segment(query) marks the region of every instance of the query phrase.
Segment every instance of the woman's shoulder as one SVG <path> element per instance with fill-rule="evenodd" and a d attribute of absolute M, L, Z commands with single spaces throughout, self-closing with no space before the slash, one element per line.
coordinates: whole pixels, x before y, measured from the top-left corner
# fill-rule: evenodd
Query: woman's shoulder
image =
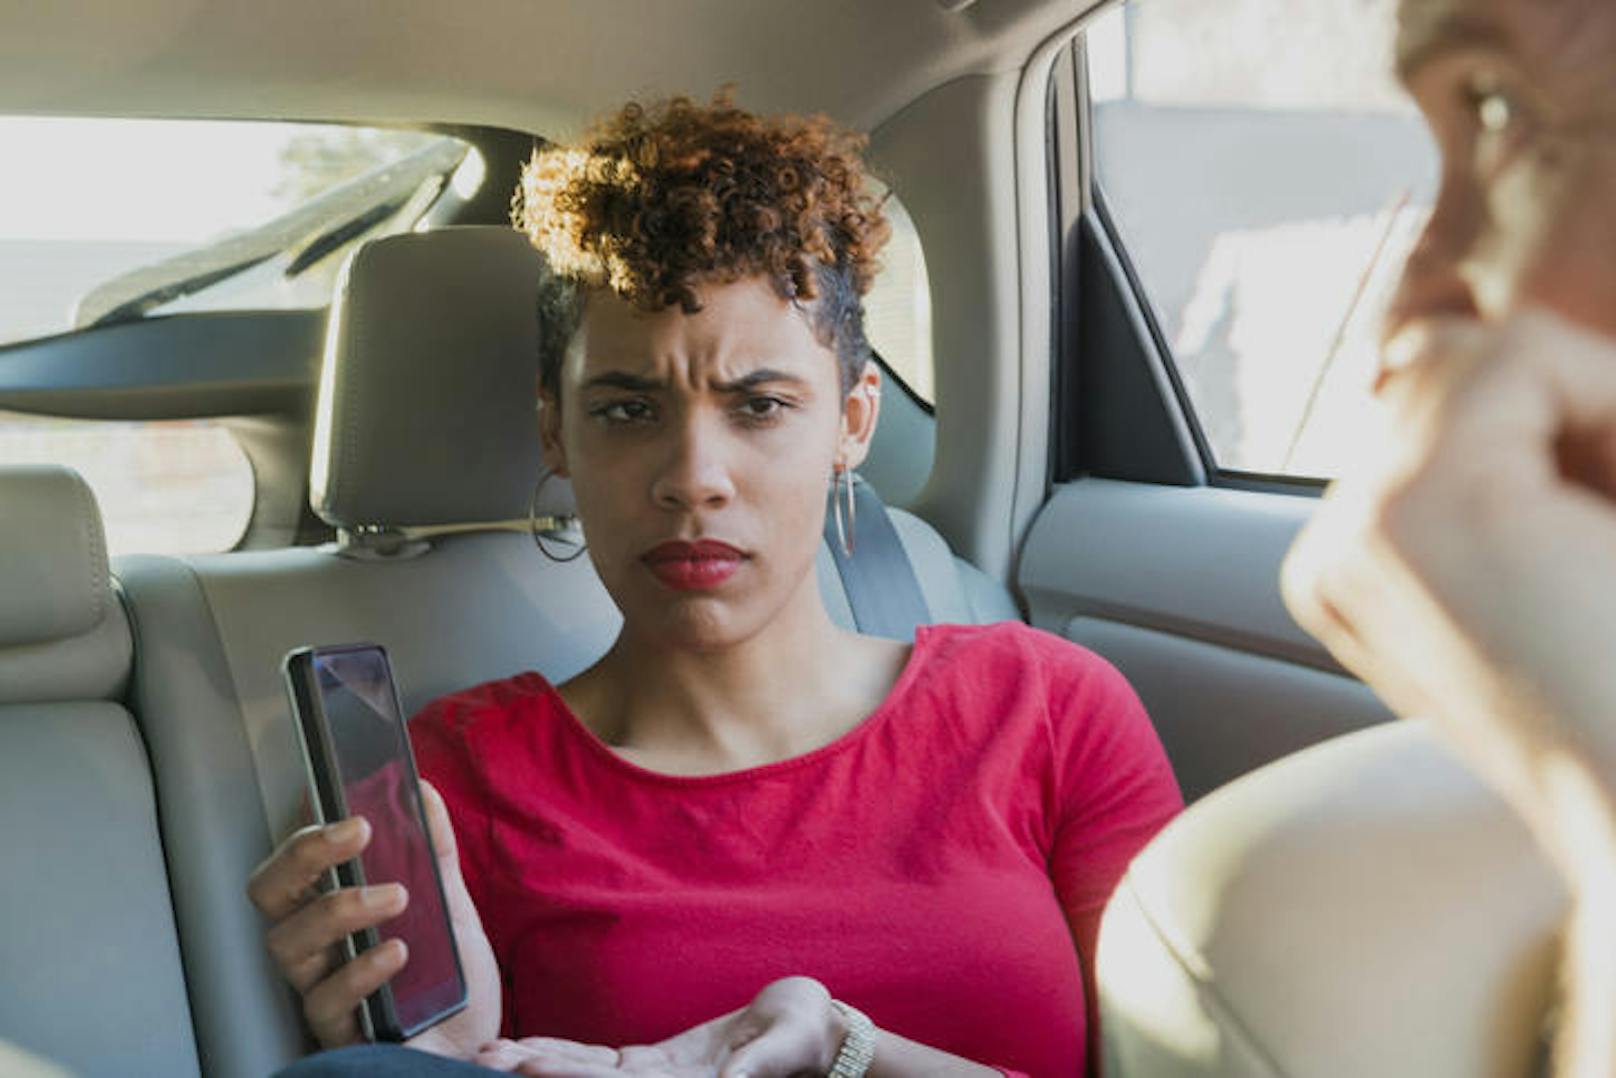
<path fill-rule="evenodd" d="M 553 686 L 542 674 L 526 671 L 509 677 L 487 681 L 435 698 L 417 711 L 409 721 L 412 738 L 435 732 L 463 732 L 471 727 L 498 723 L 552 707 L 558 698 Z"/>
<path fill-rule="evenodd" d="M 1075 678 L 1117 676 L 1109 662 L 1090 650 L 1056 634 L 1015 621 L 1002 621 L 988 624 L 940 624 L 921 627 L 921 637 L 932 661 L 944 669 L 972 676 L 981 676 L 985 669 L 1023 675 L 1033 674 L 1062 681 Z"/>
<path fill-rule="evenodd" d="M 1002 622 L 985 625 L 939 625 L 923 628 L 919 639 L 925 650 L 932 698 L 950 698 L 969 711 L 987 716 L 1000 729 L 1018 716 L 1032 726 L 1090 730 L 1115 723 L 1134 724 L 1144 716 L 1136 693 L 1122 674 L 1104 657 L 1061 636 L 1017 622 Z"/>

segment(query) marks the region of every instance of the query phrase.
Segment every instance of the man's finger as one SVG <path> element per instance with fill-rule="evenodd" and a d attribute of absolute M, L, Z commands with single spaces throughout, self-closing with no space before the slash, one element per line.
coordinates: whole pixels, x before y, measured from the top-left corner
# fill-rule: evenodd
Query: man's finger
<path fill-rule="evenodd" d="M 254 905 L 270 920 L 279 921 L 306 904 L 314 893 L 321 878 L 336 865 L 358 856 L 370 841 L 371 827 L 362 817 L 352 817 L 339 823 L 326 826 L 305 828 L 295 833 L 253 872 L 248 882 L 247 893 Z"/>
<path fill-rule="evenodd" d="M 1520 357 L 1544 372 L 1555 392 L 1557 402 L 1570 427 L 1603 427 L 1616 425 L 1616 343 L 1545 310 L 1532 310 L 1513 317 L 1505 327 L 1501 347 L 1506 355 Z"/>

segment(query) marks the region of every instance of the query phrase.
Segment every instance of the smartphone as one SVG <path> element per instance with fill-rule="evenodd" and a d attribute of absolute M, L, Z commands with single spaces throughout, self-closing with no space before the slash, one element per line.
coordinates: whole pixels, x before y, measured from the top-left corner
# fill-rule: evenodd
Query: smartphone
<path fill-rule="evenodd" d="M 454 1014 L 466 1006 L 465 982 L 421 800 L 416 769 L 387 656 L 379 645 L 352 645 L 298 648 L 287 655 L 282 665 L 305 757 L 317 823 L 332 823 L 359 814 L 371 825 L 372 839 L 359 857 L 337 867 L 327 887 L 353 887 L 399 881 L 408 889 L 408 906 L 398 917 L 345 940 L 348 960 L 390 938 L 402 938 L 408 949 L 407 965 L 363 1004 L 359 1020 L 367 1040 L 403 1041 Z"/>

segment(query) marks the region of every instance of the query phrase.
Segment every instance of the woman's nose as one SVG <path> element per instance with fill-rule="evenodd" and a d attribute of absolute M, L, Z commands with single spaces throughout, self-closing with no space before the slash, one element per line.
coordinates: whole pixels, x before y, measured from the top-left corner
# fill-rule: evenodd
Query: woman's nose
<path fill-rule="evenodd" d="M 726 504 L 735 496 L 725 437 L 700 415 L 692 415 L 675 429 L 667 449 L 667 456 L 653 483 L 652 496 L 659 507 L 683 511 L 700 508 L 713 509 Z"/>

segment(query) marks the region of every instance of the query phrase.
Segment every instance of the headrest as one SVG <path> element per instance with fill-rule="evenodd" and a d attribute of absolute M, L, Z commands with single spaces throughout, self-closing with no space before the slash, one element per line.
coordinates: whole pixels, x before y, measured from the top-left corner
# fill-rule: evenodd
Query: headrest
<path fill-rule="evenodd" d="M 112 602 L 107 555 L 99 510 L 88 486 L 77 473 L 59 466 L 17 466 L 0 468 L 0 648 L 48 643 L 85 635 L 102 623 Z"/>
<path fill-rule="evenodd" d="M 1423 1078 L 1481 1078 L 1532 1073 L 1556 985 L 1559 928 L 1568 906 L 1564 889 L 1517 816 L 1421 723 L 1401 722 L 1337 739 L 1245 776 L 1190 807 L 1135 859 L 1105 914 L 1097 960 L 1107 1075 L 1135 1078 L 1419 1075 Z"/>
<path fill-rule="evenodd" d="M 337 527 L 455 525 L 525 518 L 541 465 L 537 417 L 538 338 L 536 300 L 541 259 L 522 236 L 508 227 L 460 227 L 386 237 L 361 246 L 347 263 L 332 310 L 319 389 L 311 470 L 311 505 L 322 518 Z"/>

